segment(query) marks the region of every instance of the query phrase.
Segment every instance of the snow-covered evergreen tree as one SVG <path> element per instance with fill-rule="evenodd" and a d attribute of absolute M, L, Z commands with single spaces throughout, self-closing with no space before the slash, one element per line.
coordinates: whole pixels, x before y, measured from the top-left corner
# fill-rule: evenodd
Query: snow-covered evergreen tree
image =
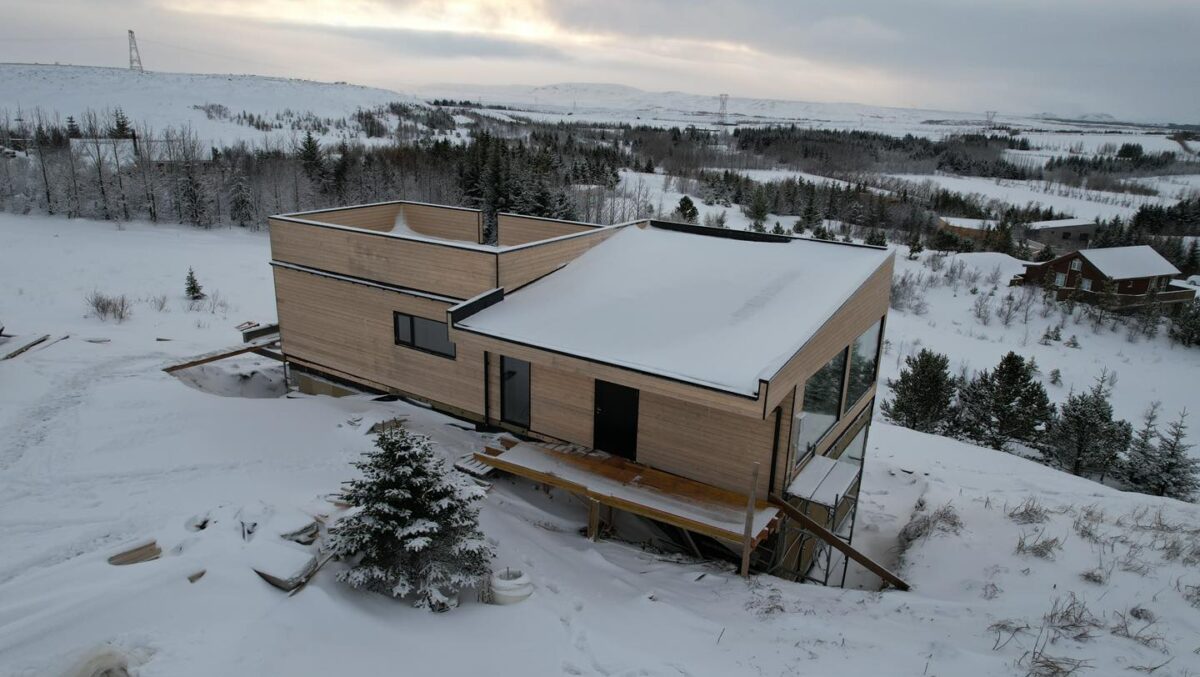
<path fill-rule="evenodd" d="M 998 450 L 1006 450 L 1013 440 L 1036 446 L 1053 418 L 1054 408 L 1040 382 L 1035 379 L 1036 364 L 1011 351 L 1001 359 L 995 370 L 984 370 L 960 386 L 958 427 L 965 438 Z"/>
<path fill-rule="evenodd" d="M 1157 424 L 1157 415 L 1159 403 L 1155 402 L 1145 413 L 1143 425 L 1131 443 L 1123 469 L 1123 478 L 1134 489 L 1144 493 L 1187 500 L 1192 500 L 1200 489 L 1200 460 L 1191 456 L 1189 452 L 1193 445 L 1186 443 L 1186 411 L 1180 413 L 1178 418 L 1170 423 L 1165 434 L 1159 431 Z"/>
<path fill-rule="evenodd" d="M 331 550 L 335 555 L 352 560 L 352 566 L 338 577 L 352 586 L 398 597 L 412 597 L 416 606 L 439 611 L 456 604 L 456 593 L 488 574 L 492 552 L 478 528 L 478 503 L 484 491 L 463 476 L 450 470 L 432 448 L 429 438 L 401 428 L 385 430 L 376 437 L 376 448 L 355 464 L 363 476 L 348 483 L 343 497 L 358 510 L 333 527 Z"/>
<path fill-rule="evenodd" d="M 1158 418 L 1161 402 L 1153 401 L 1143 414 L 1142 424 L 1132 439 L 1121 469 L 1121 475 L 1123 480 L 1138 491 L 1142 491 L 1153 483 L 1160 473 L 1157 450 L 1157 442 L 1159 435 Z"/>
<path fill-rule="evenodd" d="M 956 385 L 955 379 L 948 370 L 948 357 L 923 348 L 916 356 L 905 357 L 905 367 L 901 371 L 898 379 L 889 379 L 887 384 L 894 394 L 894 399 L 884 402 L 881 407 L 884 415 L 900 425 L 924 432 L 935 433 L 944 429 L 948 419 Z"/>
<path fill-rule="evenodd" d="M 1129 447 L 1132 436 L 1132 427 L 1127 421 L 1114 419 L 1110 398 L 1107 373 L 1100 375 L 1092 389 L 1081 393 L 1071 393 L 1046 436 L 1046 452 L 1061 468 L 1076 475 L 1095 473 L 1103 474 L 1113 469 L 1122 452 Z"/>
<path fill-rule="evenodd" d="M 200 284 L 197 279 L 192 268 L 189 267 L 185 282 L 185 297 L 190 300 L 194 301 L 204 299 L 205 295 Z"/>

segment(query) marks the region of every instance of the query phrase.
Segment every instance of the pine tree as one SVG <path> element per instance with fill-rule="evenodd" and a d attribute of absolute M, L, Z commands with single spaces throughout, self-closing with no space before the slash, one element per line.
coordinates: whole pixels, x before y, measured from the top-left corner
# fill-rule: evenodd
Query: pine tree
<path fill-rule="evenodd" d="M 132 128 L 127 117 L 120 108 L 116 108 L 113 114 L 113 122 L 108 131 L 109 138 L 120 139 L 131 138 L 132 134 Z"/>
<path fill-rule="evenodd" d="M 1036 253 L 1033 259 L 1034 262 L 1041 263 L 1050 261 L 1058 257 L 1050 245 L 1046 245 Z"/>
<path fill-rule="evenodd" d="M 686 223 L 695 223 L 699 214 L 698 209 L 688 195 L 683 195 L 679 201 L 678 205 L 675 210 L 675 214 Z"/>
<path fill-rule="evenodd" d="M 1006 450 L 1013 440 L 1036 447 L 1053 418 L 1054 410 L 1042 385 L 1035 378 L 1035 365 L 1013 352 L 1008 352 L 993 371 L 983 370 L 959 389 L 959 425 L 962 434 L 971 440 L 998 450 Z"/>
<path fill-rule="evenodd" d="M 1169 335 L 1171 339 L 1180 343 L 1185 346 L 1200 345 L 1200 301 L 1195 300 L 1179 309 L 1171 319 L 1171 325 L 1169 331 Z"/>
<path fill-rule="evenodd" d="M 894 394 L 894 399 L 883 402 L 881 409 L 885 416 L 900 425 L 919 431 L 933 433 L 940 432 L 946 427 L 956 386 L 955 378 L 948 371 L 948 357 L 923 348 L 916 356 L 905 357 L 905 367 L 901 371 L 898 379 L 888 379 L 887 384 Z"/>
<path fill-rule="evenodd" d="M 205 298 L 205 295 L 200 284 L 197 279 L 192 268 L 189 267 L 185 282 L 185 297 L 190 300 L 196 301 Z"/>
<path fill-rule="evenodd" d="M 747 207 L 746 214 L 751 220 L 753 230 L 760 232 L 764 231 L 764 224 L 769 212 L 770 207 L 767 198 L 766 193 L 762 186 L 758 184 L 755 188 L 752 194 L 750 203 Z"/>
<path fill-rule="evenodd" d="M 312 182 L 323 180 L 325 174 L 324 155 L 319 143 L 313 135 L 311 131 L 307 131 L 299 151 L 299 156 L 304 173 Z"/>
<path fill-rule="evenodd" d="M 73 139 L 78 139 L 82 137 L 82 132 L 77 122 L 71 115 L 66 118 L 67 137 Z"/>
<path fill-rule="evenodd" d="M 1125 460 L 1121 466 L 1121 478 L 1135 490 L 1153 493 L 1148 489 L 1159 477 L 1161 472 L 1156 443 L 1159 436 L 1158 418 L 1161 402 L 1153 401 L 1143 414 L 1142 426 L 1132 438 Z"/>
<path fill-rule="evenodd" d="M 1132 436 L 1132 427 L 1127 421 L 1114 419 L 1112 406 L 1109 400 L 1110 393 L 1107 373 L 1102 373 L 1092 388 L 1086 392 L 1070 394 L 1060 413 L 1051 426 L 1046 438 L 1046 451 L 1059 467 L 1076 475 L 1091 473 L 1104 474 L 1113 469 L 1120 456 L 1129 446 Z"/>
<path fill-rule="evenodd" d="M 412 597 L 417 607 L 438 611 L 457 605 L 457 593 L 488 574 L 493 553 L 478 527 L 478 504 L 484 492 L 463 476 L 450 470 L 433 450 L 429 438 L 401 428 L 385 430 L 376 437 L 376 448 L 354 464 L 363 476 L 348 483 L 342 496 L 359 510 L 338 522 L 331 531 L 331 553 L 352 561 L 352 566 L 338 577 L 354 587 L 399 597 Z"/>
<path fill-rule="evenodd" d="M 246 176 L 239 171 L 234 177 L 230 193 L 229 211 L 231 220 L 239 226 L 245 227 L 255 220 L 255 207 Z"/>
<path fill-rule="evenodd" d="M 1180 412 L 1178 419 L 1169 423 L 1166 434 L 1160 435 L 1157 450 L 1159 471 L 1159 476 L 1149 487 L 1155 495 L 1164 496 L 1190 501 L 1200 489 L 1200 459 L 1191 456 L 1189 452 L 1193 445 L 1185 443 L 1187 427 L 1185 423 L 1187 411 Z"/>

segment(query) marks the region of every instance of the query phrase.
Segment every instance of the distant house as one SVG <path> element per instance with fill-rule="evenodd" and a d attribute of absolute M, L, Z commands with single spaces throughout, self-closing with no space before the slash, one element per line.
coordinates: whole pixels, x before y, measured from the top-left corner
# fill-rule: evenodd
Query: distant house
<path fill-rule="evenodd" d="M 954 234 L 959 237 L 968 239 L 975 242 L 980 242 L 984 241 L 989 231 L 995 228 L 996 224 L 995 220 L 957 217 L 938 216 L 938 229 Z"/>
<path fill-rule="evenodd" d="M 1057 289 L 1057 299 L 1062 300 L 1072 296 L 1083 302 L 1098 303 L 1108 291 L 1115 293 L 1118 307 L 1123 310 L 1131 310 L 1156 301 L 1170 310 L 1195 299 L 1195 288 L 1176 278 L 1182 275 L 1178 269 L 1148 245 L 1079 250 L 1065 254 L 1047 262 L 1025 264 L 1026 270 L 1013 281 L 1020 284 L 1050 285 Z"/>
<path fill-rule="evenodd" d="M 1087 248 L 1089 244 L 1095 237 L 1098 226 L 1095 219 L 1077 218 L 1067 218 L 1033 222 L 1024 225 L 1024 238 L 1051 247 L 1058 252 L 1071 251 Z"/>

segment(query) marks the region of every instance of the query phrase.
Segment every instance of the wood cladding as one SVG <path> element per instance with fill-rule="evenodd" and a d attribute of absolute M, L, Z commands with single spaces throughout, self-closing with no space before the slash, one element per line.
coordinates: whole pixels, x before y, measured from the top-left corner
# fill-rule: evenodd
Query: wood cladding
<path fill-rule="evenodd" d="M 340 274 L 369 279 L 397 286 L 465 299 L 496 287 L 496 257 L 494 253 L 323 227 L 271 218 L 270 223 L 271 256 L 276 260 Z"/>
<path fill-rule="evenodd" d="M 519 245 L 595 229 L 597 226 L 587 224 L 567 222 L 541 218 L 520 216 L 511 214 L 499 214 L 498 219 L 498 245 L 503 246 Z"/>
<path fill-rule="evenodd" d="M 274 273 L 283 352 L 290 358 L 294 357 L 349 374 L 360 375 L 374 382 L 470 412 L 481 412 L 483 408 L 483 356 L 481 351 L 467 346 L 457 346 L 457 358 L 450 359 L 395 344 L 392 324 L 395 311 L 443 321 L 449 304 L 288 269 L 276 267 Z"/>
<path fill-rule="evenodd" d="M 370 205 L 325 210 L 297 215 L 298 218 L 350 227 L 382 232 L 392 231 L 396 217 L 401 211 L 403 204 L 399 202 L 390 202 Z"/>
<path fill-rule="evenodd" d="M 762 405 L 760 401 L 726 392 L 646 374 L 615 366 L 591 362 L 578 358 L 452 328 L 450 339 L 460 346 L 469 346 L 473 350 L 488 351 L 492 353 L 494 362 L 499 354 L 527 361 L 536 366 L 541 365 L 564 372 L 592 378 L 596 378 L 648 392 L 695 402 L 705 406 L 761 419 Z M 497 418 L 499 403 L 497 391 L 492 398 L 492 418 Z"/>
<path fill-rule="evenodd" d="M 414 203 L 403 203 L 401 211 L 408 227 L 414 231 L 425 235 L 474 243 L 480 243 L 482 214 L 479 210 L 459 209 Z"/>
<path fill-rule="evenodd" d="M 499 255 L 499 284 L 508 292 L 549 273 L 579 256 L 591 248 L 605 241 L 619 230 L 618 228 L 602 228 L 579 236 L 537 244 L 510 251 L 501 251 Z"/>

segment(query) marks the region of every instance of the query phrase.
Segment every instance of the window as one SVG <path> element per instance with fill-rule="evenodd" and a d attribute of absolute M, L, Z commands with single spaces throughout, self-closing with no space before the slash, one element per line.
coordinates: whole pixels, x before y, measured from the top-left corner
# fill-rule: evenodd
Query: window
<path fill-rule="evenodd" d="M 518 359 L 502 356 L 500 365 L 501 373 L 501 420 L 526 429 L 530 427 L 530 363 Z"/>
<path fill-rule="evenodd" d="M 1066 273 L 1056 273 L 1054 282 L 1055 286 L 1060 287 L 1064 287 L 1066 283 Z"/>
<path fill-rule="evenodd" d="M 1080 288 L 1084 291 L 1091 291 L 1092 287 L 1092 280 L 1087 278 L 1083 278 L 1080 282 Z"/>
<path fill-rule="evenodd" d="M 1087 242 L 1089 238 L 1089 234 L 1085 232 L 1081 232 L 1080 234 L 1079 232 L 1079 240 L 1082 242 Z"/>
<path fill-rule="evenodd" d="M 849 377 L 844 411 L 848 411 L 860 400 L 875 381 L 882 322 L 882 319 L 855 340 L 850 349 Z"/>
<path fill-rule="evenodd" d="M 865 455 L 867 436 L 867 432 L 870 426 L 868 421 L 857 433 L 854 438 L 837 459 L 840 462 L 861 466 Z"/>
<path fill-rule="evenodd" d="M 1063 232 L 1062 235 L 1062 239 L 1065 240 L 1069 240 L 1070 238 L 1070 233 L 1068 232 Z"/>
<path fill-rule="evenodd" d="M 1070 270 L 1077 271 L 1081 270 L 1082 265 L 1080 258 L 1074 258 L 1070 263 Z"/>
<path fill-rule="evenodd" d="M 823 367 L 809 378 L 805 385 L 802 412 L 796 423 L 798 427 L 796 434 L 797 462 L 803 461 L 825 435 L 834 425 L 840 417 L 845 370 L 848 350 L 844 349 Z"/>
<path fill-rule="evenodd" d="M 445 322 L 441 322 L 394 311 L 394 340 L 397 345 L 402 345 L 443 356 L 452 358 L 456 357 L 456 348 L 454 343 L 450 341 L 448 333 L 448 326 Z"/>

